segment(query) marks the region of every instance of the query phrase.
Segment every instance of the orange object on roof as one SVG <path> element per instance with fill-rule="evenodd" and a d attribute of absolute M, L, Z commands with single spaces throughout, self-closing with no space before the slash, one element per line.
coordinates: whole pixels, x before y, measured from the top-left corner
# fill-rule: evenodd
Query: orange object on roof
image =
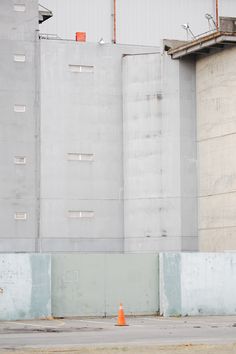
<path fill-rule="evenodd" d="M 76 41 L 82 42 L 86 42 L 86 32 L 76 32 Z"/>

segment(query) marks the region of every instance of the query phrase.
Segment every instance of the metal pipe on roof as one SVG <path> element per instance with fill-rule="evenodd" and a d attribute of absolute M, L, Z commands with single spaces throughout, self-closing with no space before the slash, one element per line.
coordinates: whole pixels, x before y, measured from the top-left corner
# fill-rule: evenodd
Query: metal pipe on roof
<path fill-rule="evenodd" d="M 219 2 L 220 1 L 216 0 L 216 6 L 215 4 L 216 12 L 216 28 L 218 32 L 219 29 Z"/>
<path fill-rule="evenodd" d="M 113 42 L 115 45 L 116 41 L 116 0 L 114 0 L 113 7 L 114 12 L 113 23 Z"/>

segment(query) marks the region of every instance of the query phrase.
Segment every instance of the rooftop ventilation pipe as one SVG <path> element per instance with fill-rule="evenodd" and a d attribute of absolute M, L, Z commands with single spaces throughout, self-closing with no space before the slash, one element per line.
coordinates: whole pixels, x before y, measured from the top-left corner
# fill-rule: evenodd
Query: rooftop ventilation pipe
<path fill-rule="evenodd" d="M 220 1 L 216 0 L 215 6 L 216 12 L 216 29 L 218 32 L 219 28 L 219 2 Z"/>
<path fill-rule="evenodd" d="M 116 44 L 116 0 L 113 0 L 113 43 Z"/>

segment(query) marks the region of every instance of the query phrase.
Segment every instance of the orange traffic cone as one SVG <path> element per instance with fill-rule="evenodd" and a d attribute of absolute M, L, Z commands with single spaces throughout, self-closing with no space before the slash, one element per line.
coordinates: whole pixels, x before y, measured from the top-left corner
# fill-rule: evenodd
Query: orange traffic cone
<path fill-rule="evenodd" d="M 119 308 L 118 315 L 118 321 L 116 325 L 117 326 L 127 326 L 125 319 L 125 317 L 123 307 L 121 303 Z"/>

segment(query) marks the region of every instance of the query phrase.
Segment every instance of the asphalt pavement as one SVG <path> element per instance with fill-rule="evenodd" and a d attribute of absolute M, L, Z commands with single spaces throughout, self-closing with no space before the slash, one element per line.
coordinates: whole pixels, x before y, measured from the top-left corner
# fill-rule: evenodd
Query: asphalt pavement
<path fill-rule="evenodd" d="M 161 317 L 127 317 L 126 319 L 129 326 L 123 327 L 116 327 L 116 318 L 75 318 L 27 321 L 4 321 L 0 322 L 0 351 L 6 353 L 12 350 L 20 349 L 24 351 L 28 348 L 60 348 L 70 352 L 76 348 L 94 346 L 92 347 L 110 345 L 114 347 L 118 345 L 138 346 L 155 345 L 161 346 L 178 345 L 183 345 L 187 346 L 197 344 L 197 345 L 208 344 L 236 344 L 236 316 L 194 317 L 165 318 Z"/>

